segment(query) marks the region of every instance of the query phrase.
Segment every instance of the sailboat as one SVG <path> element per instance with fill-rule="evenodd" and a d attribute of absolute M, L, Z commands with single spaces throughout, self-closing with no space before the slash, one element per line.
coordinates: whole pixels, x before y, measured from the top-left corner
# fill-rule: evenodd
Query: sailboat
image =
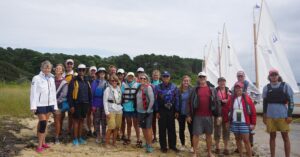
<path fill-rule="evenodd" d="M 273 21 L 267 5 L 265 1 L 266 0 L 262 0 L 261 5 L 256 5 L 253 10 L 253 14 L 254 20 L 253 24 L 254 34 L 254 45 L 256 80 L 256 85 L 260 92 L 262 92 L 264 86 L 268 84 L 269 82 L 267 78 L 268 76 L 268 71 L 273 68 L 277 69 L 284 82 L 288 83 L 291 87 L 294 93 L 299 93 L 299 89 L 294 75 L 288 60 L 285 54 L 286 54 L 281 42 L 280 38 Z M 259 10 L 259 18 L 257 23 L 255 17 L 255 11 Z M 295 107 L 294 114 L 300 114 L 300 107 Z M 257 107 L 258 110 L 262 110 L 262 105 Z"/>

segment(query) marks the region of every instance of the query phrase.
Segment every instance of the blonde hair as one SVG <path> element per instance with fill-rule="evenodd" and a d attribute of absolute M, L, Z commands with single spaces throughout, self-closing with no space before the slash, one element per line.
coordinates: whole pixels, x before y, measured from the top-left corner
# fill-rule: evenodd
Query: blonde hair
<path fill-rule="evenodd" d="M 65 71 L 65 68 L 63 64 L 60 63 L 56 65 L 55 68 L 55 69 L 59 66 L 63 67 L 62 68 L 62 73 L 66 72 Z"/>
<path fill-rule="evenodd" d="M 110 75 L 108 79 L 110 83 L 111 80 L 115 80 L 115 81 L 119 82 L 119 80 L 117 76 L 118 75 L 112 74 L 114 75 Z"/>
<path fill-rule="evenodd" d="M 184 92 L 183 87 L 183 80 L 187 78 L 191 81 L 191 77 L 187 75 L 184 75 L 182 78 L 180 85 L 180 93 L 183 93 Z M 191 87 L 190 83 L 189 82 L 189 87 Z"/>

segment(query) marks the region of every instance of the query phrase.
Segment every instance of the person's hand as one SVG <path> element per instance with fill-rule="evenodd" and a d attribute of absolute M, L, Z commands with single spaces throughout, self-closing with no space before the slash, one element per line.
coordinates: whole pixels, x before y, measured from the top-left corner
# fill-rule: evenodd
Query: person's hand
<path fill-rule="evenodd" d="M 72 108 L 71 106 L 70 111 L 72 114 L 75 112 L 75 108 L 73 107 Z"/>
<path fill-rule="evenodd" d="M 229 128 L 229 122 L 227 122 L 226 124 L 225 122 L 225 126 L 228 130 Z"/>
<path fill-rule="evenodd" d="M 217 124 L 218 126 L 221 125 L 222 122 L 222 118 L 221 117 L 217 117 Z"/>
<path fill-rule="evenodd" d="M 192 120 L 192 119 L 189 115 L 186 119 L 187 123 L 191 124 Z"/>
<path fill-rule="evenodd" d="M 291 118 L 293 117 L 288 117 L 287 119 L 286 117 L 286 121 L 289 125 L 291 123 L 293 119 Z"/>
<path fill-rule="evenodd" d="M 35 114 L 36 113 L 36 109 L 31 110 L 32 113 Z"/>
<path fill-rule="evenodd" d="M 255 129 L 255 125 L 250 125 L 250 129 L 253 130 Z"/>
<path fill-rule="evenodd" d="M 175 118 L 178 119 L 179 115 L 179 113 L 175 113 Z"/>
<path fill-rule="evenodd" d="M 109 120 L 111 117 L 111 115 L 109 114 L 106 115 L 107 120 Z"/>
<path fill-rule="evenodd" d="M 263 115 L 263 122 L 266 126 L 267 122 L 267 118 L 266 115 Z"/>
<path fill-rule="evenodd" d="M 160 119 L 160 114 L 158 113 L 156 113 L 156 118 L 159 119 Z"/>
<path fill-rule="evenodd" d="M 92 112 L 95 113 L 96 111 L 96 107 L 92 107 Z"/>
<path fill-rule="evenodd" d="M 225 99 L 220 101 L 223 103 L 227 103 L 228 101 L 228 99 Z"/>

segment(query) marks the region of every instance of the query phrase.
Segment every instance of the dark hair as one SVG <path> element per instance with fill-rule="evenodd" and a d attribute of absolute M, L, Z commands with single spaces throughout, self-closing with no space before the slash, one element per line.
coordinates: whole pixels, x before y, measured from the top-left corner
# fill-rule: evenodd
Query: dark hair
<path fill-rule="evenodd" d="M 283 82 L 283 80 L 281 76 L 279 74 L 278 76 L 278 82 Z M 271 82 L 270 76 L 268 76 L 268 80 Z"/>

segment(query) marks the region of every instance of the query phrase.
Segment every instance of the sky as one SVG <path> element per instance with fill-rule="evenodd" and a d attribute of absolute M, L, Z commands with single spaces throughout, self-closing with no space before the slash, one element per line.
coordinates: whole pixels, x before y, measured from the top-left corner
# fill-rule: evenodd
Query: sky
<path fill-rule="evenodd" d="M 218 32 L 222 32 L 223 23 L 226 23 L 227 31 L 243 67 L 250 77 L 254 78 L 253 33 L 252 26 L 253 20 L 252 11 L 255 4 L 260 4 L 260 0 L 150 0 L 41 0 L 0 0 L 0 47 L 27 48 L 43 52 L 74 54 L 96 54 L 102 57 L 107 57 L 113 55 L 127 54 L 133 57 L 137 55 L 152 53 L 156 54 L 175 55 L 191 58 L 203 58 L 203 52 L 206 51 L 211 40 L 216 48 L 218 41 Z M 299 64 L 300 56 L 298 51 L 300 48 L 300 15 L 298 11 L 300 4 L 300 0 L 267 0 L 268 6 L 271 13 L 287 55 L 295 75 L 298 82 L 300 82 L 300 68 Z"/>

